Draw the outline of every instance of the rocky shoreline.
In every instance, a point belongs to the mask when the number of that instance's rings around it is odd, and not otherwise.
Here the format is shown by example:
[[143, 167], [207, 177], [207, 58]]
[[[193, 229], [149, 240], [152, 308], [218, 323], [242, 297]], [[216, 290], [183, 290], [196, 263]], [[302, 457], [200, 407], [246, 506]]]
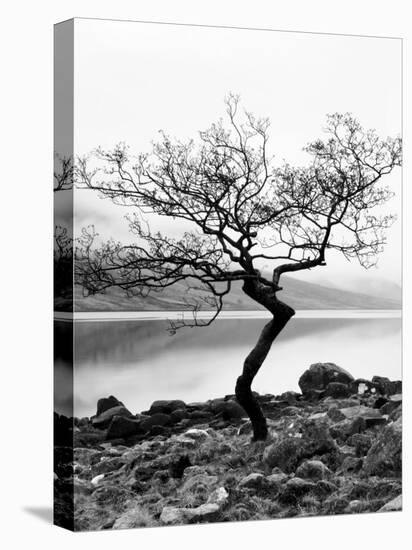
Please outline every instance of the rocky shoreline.
[[185, 403], [180, 400], [154, 402], [148, 411], [135, 415], [113, 396], [98, 400], [96, 415], [90, 418], [69, 418], [55, 414], [55, 523], [76, 530], [115, 529], [221, 521], [250, 520], [398, 510], [402, 509], [402, 383], [377, 376], [371, 380], [355, 379], [345, 370], [331, 363], [317, 363], [304, 372], [298, 382], [302, 393], [288, 392], [278, 395], [256, 395], [268, 421], [269, 437], [265, 442], [251, 442], [251, 423], [232, 395], [199, 403]]

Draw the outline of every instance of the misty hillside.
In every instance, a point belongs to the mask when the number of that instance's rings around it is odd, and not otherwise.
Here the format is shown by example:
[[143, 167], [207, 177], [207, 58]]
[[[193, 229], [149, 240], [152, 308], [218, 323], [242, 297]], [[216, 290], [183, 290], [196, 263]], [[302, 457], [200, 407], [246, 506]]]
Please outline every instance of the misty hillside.
[[[313, 309], [401, 309], [401, 304], [400, 300], [381, 297], [328, 287], [318, 284], [306, 282], [285, 276], [282, 280], [283, 291], [279, 292], [279, 298], [298, 310]], [[161, 292], [153, 293], [146, 297], [128, 297], [121, 289], [115, 288], [109, 289], [106, 293], [87, 297], [83, 297], [80, 288], [76, 289], [75, 306], [75, 311], [152, 311], [189, 309], [187, 287], [181, 283], [177, 283]], [[244, 294], [241, 288], [241, 283], [234, 285], [230, 294], [226, 296], [224, 310], [257, 310], [263, 308]], [[205, 305], [201, 308], [205, 310], [211, 309]]]

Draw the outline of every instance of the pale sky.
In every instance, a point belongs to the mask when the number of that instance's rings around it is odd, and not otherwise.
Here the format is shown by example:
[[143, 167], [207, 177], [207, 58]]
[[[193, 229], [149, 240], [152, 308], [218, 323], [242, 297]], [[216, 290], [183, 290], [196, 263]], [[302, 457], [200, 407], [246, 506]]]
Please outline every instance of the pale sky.
[[[270, 146], [278, 161], [285, 159], [293, 164], [305, 162], [301, 149], [308, 142], [321, 136], [326, 114], [336, 112], [352, 112], [364, 127], [374, 127], [381, 137], [398, 135], [401, 131], [401, 40], [389, 39], [194, 27], [77, 19], [75, 23], [75, 154], [82, 155], [99, 146], [110, 148], [121, 140], [130, 145], [133, 153], [148, 151], [159, 130], [182, 139], [194, 137], [224, 114], [224, 98], [230, 91], [240, 95], [243, 107], [259, 116], [267, 116], [271, 121]], [[130, 240], [127, 224], [123, 217], [128, 210], [94, 196], [90, 191], [75, 191], [75, 231], [92, 222], [103, 238]], [[379, 268], [368, 272], [367, 276], [383, 277], [397, 283], [400, 279], [401, 253], [401, 224], [399, 219], [388, 233], [388, 245], [379, 262]], [[311, 272], [307, 280], [331, 281], [338, 276], [348, 285], [364, 275], [364, 270], [356, 263], [333, 257], [319, 273]], [[386, 180], [396, 194], [390, 206], [391, 211], [400, 215], [401, 174], [399, 170]], [[163, 231], [174, 234], [180, 230], [179, 223], [164, 219]]]

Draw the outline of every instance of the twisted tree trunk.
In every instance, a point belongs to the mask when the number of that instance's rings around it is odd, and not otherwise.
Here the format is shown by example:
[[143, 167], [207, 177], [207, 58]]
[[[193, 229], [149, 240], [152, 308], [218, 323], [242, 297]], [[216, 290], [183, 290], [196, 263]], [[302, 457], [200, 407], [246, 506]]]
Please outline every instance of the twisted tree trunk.
[[251, 385], [255, 377], [263, 363], [271, 347], [272, 343], [288, 322], [295, 312], [292, 308], [277, 299], [275, 293], [264, 288], [255, 283], [248, 282], [244, 284], [243, 290], [252, 298], [263, 305], [271, 312], [273, 316], [272, 320], [265, 325], [261, 333], [255, 346], [246, 358], [243, 367], [242, 375], [237, 379], [235, 391], [237, 400], [247, 413], [251, 421], [253, 429], [253, 441], [265, 440], [268, 434], [267, 423], [260, 406], [258, 402], [252, 393]]

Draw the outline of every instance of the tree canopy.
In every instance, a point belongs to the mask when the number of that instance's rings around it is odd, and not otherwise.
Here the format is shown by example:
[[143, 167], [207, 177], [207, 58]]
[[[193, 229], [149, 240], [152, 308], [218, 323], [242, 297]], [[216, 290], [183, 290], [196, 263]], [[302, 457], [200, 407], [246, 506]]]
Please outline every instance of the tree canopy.
[[[195, 139], [179, 141], [162, 132], [150, 152], [133, 156], [124, 143], [109, 151], [99, 149], [89, 158], [79, 159], [76, 165], [76, 184], [99, 192], [103, 198], [135, 209], [128, 219], [136, 243], [127, 245], [111, 240], [96, 248], [94, 229], [84, 230], [77, 249], [76, 280], [88, 292], [99, 292], [115, 285], [131, 293], [145, 294], [185, 281], [195, 297], [194, 306], [195, 311], [204, 304], [214, 308], [215, 314], [207, 321], [194, 319], [194, 324], [209, 324], [219, 313], [234, 281], [254, 281], [275, 295], [280, 289], [280, 275], [325, 265], [328, 250], [338, 251], [349, 259], [356, 259], [365, 269], [375, 264], [385, 242], [385, 230], [392, 224], [394, 216], [380, 213], [380, 207], [394, 194], [381, 180], [401, 163], [401, 141], [399, 137], [382, 139], [372, 130], [365, 130], [351, 114], [332, 114], [327, 117], [323, 139], [318, 139], [304, 147], [310, 161], [304, 166], [278, 165], [268, 151], [270, 121], [241, 110], [238, 96], [230, 95], [225, 101], [226, 117], [213, 124]], [[149, 218], [153, 214], [188, 221], [190, 229], [177, 239], [152, 229]], [[267, 277], [258, 267], [263, 260], [271, 266], [271, 276]]]

